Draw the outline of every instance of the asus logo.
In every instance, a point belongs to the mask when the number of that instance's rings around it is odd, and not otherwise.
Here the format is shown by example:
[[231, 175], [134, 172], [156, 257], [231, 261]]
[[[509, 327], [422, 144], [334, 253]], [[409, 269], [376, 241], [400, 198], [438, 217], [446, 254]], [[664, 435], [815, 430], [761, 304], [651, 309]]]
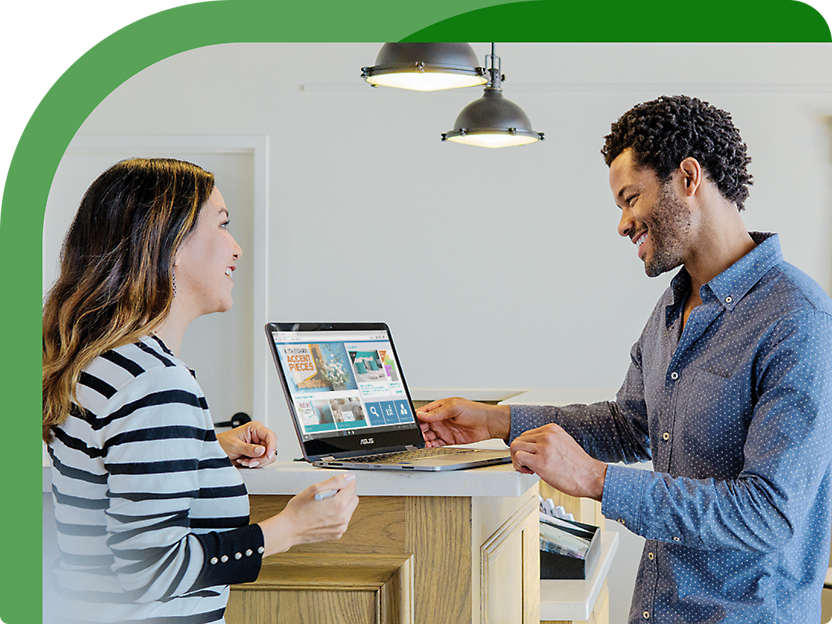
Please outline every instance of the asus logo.
[[360, 440], [360, 444], [362, 445], [373, 444], [374, 442], [374, 438], [370, 437], [371, 438], [365, 438]]

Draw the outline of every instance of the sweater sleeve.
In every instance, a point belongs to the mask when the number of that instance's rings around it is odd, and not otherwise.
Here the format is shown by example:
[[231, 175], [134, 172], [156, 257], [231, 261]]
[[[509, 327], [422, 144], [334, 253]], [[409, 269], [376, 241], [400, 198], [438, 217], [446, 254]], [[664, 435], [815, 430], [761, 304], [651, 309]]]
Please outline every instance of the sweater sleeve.
[[[190, 509], [200, 494], [199, 472], [233, 468], [216, 440], [206, 402], [196, 381], [183, 366], [150, 369], [112, 395], [107, 414], [96, 419], [101, 430], [108, 479], [107, 544], [116, 560], [112, 567], [123, 589], [137, 602], [163, 601], [213, 586], [253, 580], [259, 572], [262, 558], [263, 535], [258, 525], [247, 525], [247, 503], [242, 526], [225, 531], [194, 532]], [[236, 496], [245, 495], [244, 486], [237, 486]], [[235, 490], [227, 486], [216, 490]]]

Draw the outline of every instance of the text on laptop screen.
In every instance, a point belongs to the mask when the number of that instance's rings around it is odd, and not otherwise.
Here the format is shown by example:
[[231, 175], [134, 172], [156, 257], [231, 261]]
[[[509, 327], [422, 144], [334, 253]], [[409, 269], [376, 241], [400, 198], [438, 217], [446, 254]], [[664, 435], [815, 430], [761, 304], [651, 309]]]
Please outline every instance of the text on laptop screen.
[[306, 440], [321, 437], [359, 434], [369, 431], [386, 431], [416, 426], [387, 331], [272, 331], [272, 337], [298, 419], [302, 438]]

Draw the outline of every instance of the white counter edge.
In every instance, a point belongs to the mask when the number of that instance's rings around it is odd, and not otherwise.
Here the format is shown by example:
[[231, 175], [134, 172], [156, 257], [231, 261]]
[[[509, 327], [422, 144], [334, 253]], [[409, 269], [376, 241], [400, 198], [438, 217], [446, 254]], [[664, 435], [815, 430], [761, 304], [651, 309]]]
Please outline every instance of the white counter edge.
[[[538, 476], [516, 473], [510, 464], [462, 471], [433, 472], [354, 471], [357, 476], [357, 492], [359, 496], [438, 496], [461, 497], [514, 497], [521, 496], [538, 482]], [[243, 480], [250, 495], [293, 495], [314, 484], [347, 471], [316, 468], [304, 462], [277, 462], [262, 469], [240, 469]], [[43, 493], [51, 493], [51, 471], [49, 467], [43, 467]]]

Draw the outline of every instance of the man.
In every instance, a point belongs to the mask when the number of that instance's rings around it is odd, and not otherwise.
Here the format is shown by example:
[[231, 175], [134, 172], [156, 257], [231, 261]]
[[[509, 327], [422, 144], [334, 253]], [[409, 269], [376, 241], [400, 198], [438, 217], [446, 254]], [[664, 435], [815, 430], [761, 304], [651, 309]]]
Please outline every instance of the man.
[[[646, 539], [629, 618], [630, 623], [709, 622], [820, 622], [820, 592], [828, 564], [830, 532], [830, 434], [832, 430], [832, 301], [814, 281], [782, 259], [777, 234], [747, 233], [740, 215], [750, 182], [746, 147], [727, 113], [696, 99], [677, 95], [639, 104], [613, 124], [602, 152], [610, 169], [610, 186], [621, 214], [618, 232], [633, 242], [649, 277], [683, 266], [659, 301], [631, 352], [631, 366], [614, 402], [559, 407], [482, 405], [458, 399], [440, 399], [418, 413], [429, 446], [439, 446], [497, 437], [510, 441], [513, 464], [518, 471], [536, 474], [560, 491], [601, 501], [603, 513]], [[653, 460], [654, 472], [605, 463]]]

